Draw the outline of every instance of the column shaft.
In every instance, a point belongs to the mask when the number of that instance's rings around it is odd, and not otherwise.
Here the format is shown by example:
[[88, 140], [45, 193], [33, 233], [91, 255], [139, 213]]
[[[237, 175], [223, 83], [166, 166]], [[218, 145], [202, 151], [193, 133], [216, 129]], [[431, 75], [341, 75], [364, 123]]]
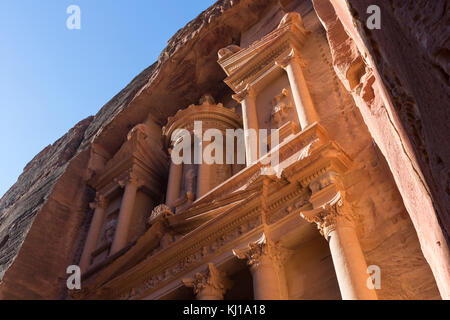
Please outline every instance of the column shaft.
[[175, 164], [171, 159], [170, 162], [170, 169], [167, 189], [166, 198], [166, 205], [171, 208], [173, 208], [175, 200], [177, 200], [179, 196], [180, 192], [181, 183], [182, 177], [183, 165], [181, 164]]
[[223, 300], [223, 293], [221, 292], [222, 291], [211, 286], [207, 286], [199, 291], [195, 298], [198, 300]]
[[251, 271], [253, 280], [254, 298], [256, 300], [278, 300], [282, 299], [280, 278], [277, 272], [276, 268], [271, 261], [269, 257], [263, 257], [262, 260], [268, 260], [266, 261], [261, 261], [260, 265], [255, 265], [251, 266]]
[[135, 201], [138, 187], [134, 181], [128, 181], [126, 185], [121, 204], [117, 225], [111, 250], [111, 254], [115, 253], [122, 249], [127, 243], [127, 238]]
[[210, 189], [211, 172], [212, 170], [213, 165], [209, 165], [205, 163], [203, 156], [204, 151], [206, 147], [210, 142], [204, 141], [202, 141], [202, 162], [203, 163], [199, 164], [198, 170], [197, 183], [197, 195], [196, 193], [197, 198], [199, 198], [206, 194]]
[[305, 80], [301, 66], [297, 58], [293, 57], [287, 64], [285, 68], [288, 75], [289, 80], [300, 123], [302, 130], [306, 128], [309, 125], [315, 122], [318, 122], [318, 116], [317, 114]]
[[[259, 144], [259, 126], [257, 114], [256, 103], [256, 98], [254, 94], [248, 94], [241, 102], [242, 107], [243, 121], [245, 142], [246, 152], [246, 158], [247, 166], [251, 166], [257, 160], [259, 156], [259, 152], [258, 148]], [[253, 134], [248, 130], [254, 130]]]
[[337, 277], [341, 293], [342, 299], [347, 300], [377, 300], [375, 290], [367, 288], [367, 280], [369, 276], [367, 273], [367, 267], [361, 247], [354, 228], [350, 226], [338, 226], [334, 230], [329, 233], [329, 242], [331, 254]]
[[97, 204], [89, 229], [88, 235], [86, 241], [80, 262], [80, 267], [83, 272], [87, 271], [90, 265], [92, 252], [96, 249], [97, 244], [98, 240], [102, 227], [104, 219], [105, 213], [105, 206]]

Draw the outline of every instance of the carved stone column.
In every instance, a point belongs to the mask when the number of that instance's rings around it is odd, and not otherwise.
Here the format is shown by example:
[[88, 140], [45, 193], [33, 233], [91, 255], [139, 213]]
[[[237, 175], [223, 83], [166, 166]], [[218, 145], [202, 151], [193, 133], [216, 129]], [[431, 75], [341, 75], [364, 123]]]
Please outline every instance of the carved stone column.
[[226, 274], [220, 271], [210, 262], [208, 265], [208, 270], [206, 274], [200, 273], [196, 273], [195, 277], [190, 279], [183, 279], [182, 281], [185, 286], [193, 288], [197, 300], [223, 300], [225, 292], [232, 287], [232, 282], [227, 278]]
[[113, 254], [124, 248], [127, 243], [127, 238], [130, 224], [133, 212], [137, 191], [140, 186], [140, 182], [134, 175], [130, 175], [125, 181], [118, 182], [125, 188], [122, 199], [121, 204], [117, 225], [115, 232], [110, 254]]
[[329, 242], [330, 250], [342, 298], [345, 300], [376, 300], [377, 296], [374, 289], [369, 289], [367, 286], [368, 275], [366, 262], [355, 229], [353, 216], [349, 204], [345, 204], [339, 192], [329, 202], [318, 208], [301, 214], [307, 221], [316, 223], [321, 233]]
[[197, 190], [196, 194], [197, 198], [201, 197], [209, 191], [210, 191], [210, 184], [213, 165], [208, 165], [210, 164], [205, 163], [205, 159], [203, 157], [204, 151], [210, 142], [202, 141], [202, 162], [203, 163], [199, 164], [198, 170], [197, 183]]
[[[214, 99], [211, 95], [207, 94], [200, 99], [198, 106], [193, 104], [186, 108], [178, 111], [173, 117], [169, 117], [167, 125], [162, 129], [166, 147], [172, 145], [174, 139], [178, 141], [179, 137], [173, 136], [181, 129], [190, 135], [182, 139], [183, 143], [189, 143], [193, 144], [193, 150], [188, 149], [193, 157], [194, 162], [198, 166], [197, 175], [191, 174], [194, 171], [189, 171], [189, 177], [187, 177], [187, 173], [190, 168], [188, 164], [184, 164], [183, 169], [186, 169], [183, 174], [185, 179], [191, 184], [192, 188], [185, 188], [185, 192], [188, 193], [188, 200], [194, 200], [192, 196], [198, 198], [206, 194], [218, 181], [217, 176], [214, 176], [217, 168], [223, 164], [213, 164], [205, 163], [203, 156], [205, 150], [212, 141], [215, 141], [215, 135], [209, 136], [203, 140], [205, 133], [210, 129], [218, 130], [224, 132], [228, 129], [237, 129], [242, 127], [241, 119], [234, 109], [225, 108], [221, 103], [215, 103]], [[176, 197], [178, 200], [181, 196], [184, 198], [184, 194]], [[201, 149], [197, 148], [201, 143]], [[222, 139], [224, 134], [220, 134]]]
[[178, 164], [174, 163], [170, 157], [170, 169], [166, 197], [166, 205], [171, 208], [175, 207], [174, 206], [174, 202], [178, 199], [180, 192], [181, 183], [182, 179], [183, 165], [182, 163]]
[[297, 52], [293, 49], [288, 55], [276, 62], [281, 67], [286, 70], [288, 76], [300, 123], [302, 130], [303, 130], [309, 125], [315, 122], [318, 122], [319, 119], [317, 114], [304, 77], [302, 69], [302, 62]]
[[[259, 127], [256, 104], [256, 95], [254, 90], [252, 86], [247, 85], [245, 89], [238, 93], [234, 95], [233, 94], [233, 98], [242, 105], [243, 122], [246, 153], [246, 160], [247, 166], [251, 166], [258, 159], [259, 155]], [[256, 137], [250, 133], [249, 129], [253, 129], [256, 134]]]
[[246, 259], [251, 271], [253, 280], [254, 298], [256, 300], [279, 300], [288, 298], [287, 289], [287, 284], [283, 268], [283, 265], [288, 255], [285, 249], [278, 247], [270, 241], [266, 241], [265, 235], [259, 240], [251, 244], [246, 248], [233, 250], [234, 255], [239, 259]]
[[97, 244], [104, 220], [105, 212], [107, 205], [107, 200], [101, 194], [97, 193], [96, 198], [94, 203], [90, 204], [91, 208], [95, 208], [95, 211], [93, 215], [86, 241], [80, 262], [80, 267], [83, 272], [87, 271], [90, 265], [92, 252], [96, 249]]

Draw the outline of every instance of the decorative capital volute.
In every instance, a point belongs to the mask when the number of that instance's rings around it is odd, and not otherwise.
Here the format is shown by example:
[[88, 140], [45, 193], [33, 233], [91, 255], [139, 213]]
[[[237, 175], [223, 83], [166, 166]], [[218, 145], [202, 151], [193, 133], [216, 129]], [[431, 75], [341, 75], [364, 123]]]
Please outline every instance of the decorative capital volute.
[[264, 233], [261, 238], [255, 242], [249, 243], [248, 247], [240, 249], [233, 250], [233, 254], [239, 259], [246, 260], [248, 265], [255, 268], [259, 266], [269, 259], [276, 266], [281, 267], [291, 253], [291, 251], [281, 247], [272, 241], [266, 238]]
[[306, 63], [304, 61], [301, 57], [298, 51], [294, 49], [292, 49], [289, 53], [285, 55], [278, 58], [275, 63], [282, 68], [285, 69], [287, 68], [289, 64], [294, 63], [300, 64], [298, 65], [303, 68], [306, 67]]
[[127, 174], [127, 175], [120, 179], [115, 179], [115, 180], [119, 185], [121, 188], [125, 188], [127, 184], [133, 184], [138, 188], [142, 187], [144, 185], [144, 181], [139, 177], [138, 177], [136, 173], [130, 169]]
[[215, 267], [212, 263], [208, 263], [208, 270], [204, 273], [196, 273], [194, 278], [183, 279], [182, 281], [185, 286], [193, 288], [195, 294], [200, 294], [204, 290], [211, 290], [216, 291], [216, 295], [223, 296], [227, 290], [231, 288], [232, 284], [232, 281], [228, 279], [226, 273], [222, 272]]
[[108, 202], [106, 198], [101, 194], [98, 192], [97, 191], [96, 196], [94, 202], [91, 202], [89, 205], [91, 209], [102, 208], [102, 209], [106, 209]]
[[241, 102], [248, 97], [255, 97], [256, 95], [255, 89], [249, 84], [247, 84], [245, 88], [239, 92], [233, 95], [232, 96], [233, 99], [239, 103], [243, 103]]
[[300, 212], [301, 217], [311, 223], [315, 223], [321, 234], [328, 240], [332, 231], [336, 230], [337, 226], [341, 226], [354, 227], [354, 216], [349, 207], [348, 209], [349, 203], [345, 204], [344, 199], [339, 191], [334, 198], [320, 207], [319, 208], [307, 211]]

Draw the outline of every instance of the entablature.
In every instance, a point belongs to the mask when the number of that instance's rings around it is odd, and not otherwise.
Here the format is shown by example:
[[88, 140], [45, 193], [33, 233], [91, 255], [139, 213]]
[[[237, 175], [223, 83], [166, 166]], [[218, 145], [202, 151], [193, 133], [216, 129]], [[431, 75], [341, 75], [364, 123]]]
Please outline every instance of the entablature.
[[171, 136], [176, 132], [177, 129], [185, 129], [194, 135], [194, 121], [202, 121], [202, 130], [213, 129], [217, 129], [225, 132], [226, 129], [239, 129], [243, 126], [241, 117], [232, 109], [224, 107], [220, 102], [216, 104], [213, 98], [209, 94], [202, 97], [199, 105], [192, 104], [187, 108], [179, 110], [173, 117], [169, 117], [166, 126], [164, 126], [162, 130], [165, 148], [169, 149], [173, 145], [173, 141], [177, 142], [183, 136], [175, 137]]
[[[232, 260], [231, 249], [242, 246], [248, 239], [262, 233], [266, 226], [281, 238], [286, 234], [279, 231], [301, 212], [307, 212], [313, 209], [317, 190], [310, 189], [319, 181], [319, 188], [328, 188], [332, 185], [336, 185], [351, 165], [351, 161], [338, 144], [330, 140], [325, 130], [317, 122], [308, 128], [280, 144], [274, 151], [280, 152], [280, 166], [269, 170], [259, 162], [247, 168], [195, 202], [192, 207], [181, 213], [164, 215], [164, 220], [168, 228], [182, 230], [184, 235], [173, 239], [170, 243], [156, 249], [139, 263], [106, 282], [95, 282], [87, 289], [85, 297], [89, 298], [89, 293], [101, 288], [108, 288], [107, 292], [113, 297], [132, 298], [142, 298], [174, 281], [179, 281], [201, 265], [211, 261], [215, 257], [227, 253]], [[295, 227], [311, 229], [311, 225], [305, 219], [303, 224]], [[209, 199], [215, 199], [216, 207], [207, 205]], [[319, 179], [331, 178], [321, 186]], [[264, 196], [263, 185], [269, 186]], [[133, 253], [125, 253], [122, 260], [126, 260], [125, 256]], [[242, 186], [234, 185], [241, 180]]]
[[95, 175], [88, 183], [91, 186], [98, 192], [105, 196], [111, 195], [119, 188], [123, 187], [123, 181], [133, 178], [139, 180], [140, 187], [152, 197], [156, 200], [160, 199], [162, 195], [161, 190], [167, 178], [167, 167], [166, 163], [167, 159], [163, 159], [152, 153], [149, 143], [147, 141], [148, 134], [144, 125], [141, 124], [133, 128], [127, 136], [127, 140], [113, 157], [108, 162], [103, 170]]
[[301, 17], [297, 12], [292, 12], [285, 15], [276, 29], [262, 38], [262, 39], [253, 43], [250, 47], [242, 49], [234, 45], [221, 49], [218, 53], [219, 58], [218, 62], [228, 76], [224, 81], [237, 93], [242, 91], [249, 85], [257, 88], [264, 87], [261, 84], [265, 83], [271, 79], [272, 73], [282, 72], [282, 68], [276, 62], [290, 54], [292, 50], [299, 51], [305, 42], [309, 32], [305, 28]]

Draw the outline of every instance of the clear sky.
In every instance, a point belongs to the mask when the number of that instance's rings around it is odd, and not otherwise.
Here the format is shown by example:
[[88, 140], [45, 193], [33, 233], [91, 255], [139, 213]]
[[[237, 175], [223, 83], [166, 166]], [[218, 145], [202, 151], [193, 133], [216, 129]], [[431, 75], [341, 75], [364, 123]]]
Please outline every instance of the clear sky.
[[[0, 197], [13, 185], [27, 163], [41, 150], [58, 139], [79, 121], [95, 113], [137, 75], [156, 60], [169, 39], [179, 29], [215, 2], [213, 0], [19, 0], [0, 0]], [[69, 30], [65, 24], [70, 15], [66, 11], [70, 5], [77, 5], [81, 10], [81, 29]]]

